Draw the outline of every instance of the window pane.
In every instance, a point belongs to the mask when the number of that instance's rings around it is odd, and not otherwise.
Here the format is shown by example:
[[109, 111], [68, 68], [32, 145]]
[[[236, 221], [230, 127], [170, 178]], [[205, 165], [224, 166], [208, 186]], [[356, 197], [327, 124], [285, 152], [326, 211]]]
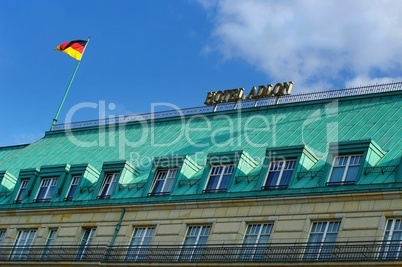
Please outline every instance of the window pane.
[[240, 254], [240, 258], [242, 261], [255, 260], [262, 260], [266, 254], [266, 250], [272, 227], [272, 224], [248, 224], [246, 232], [243, 242], [243, 247]]
[[177, 173], [177, 169], [170, 169], [168, 170], [158, 170], [155, 176], [152, 188], [151, 193], [155, 194], [159, 194], [163, 193], [164, 194], [168, 194], [170, 193], [174, 183], [175, 178]]
[[150, 228], [146, 227], [148, 228], [135, 228], [130, 242], [126, 257], [126, 261], [144, 260], [146, 257], [148, 249], [148, 247], [151, 243], [151, 241], [154, 235], [155, 228], [151, 227]]
[[172, 189], [174, 182], [174, 178], [168, 178], [165, 183], [165, 185], [163, 191], [165, 193], [170, 193]]
[[155, 181], [155, 183], [153, 193], [158, 193], [162, 192], [162, 188], [164, 184], [163, 185], [163, 180], [159, 180]]
[[6, 234], [6, 230], [0, 230], [0, 245], [2, 243], [5, 238]]
[[356, 181], [361, 162], [362, 162], [362, 155], [349, 155], [347, 156], [336, 156], [334, 162], [331, 176], [329, 180], [329, 182], [340, 183], [346, 182], [350, 183]]
[[38, 194], [37, 199], [45, 199], [46, 192], [47, 188], [43, 187], [41, 187]]
[[354, 181], [356, 180], [359, 169], [359, 166], [353, 166], [349, 167], [345, 180], [346, 181]]
[[24, 199], [28, 183], [28, 180], [24, 180], [22, 181], [21, 182], [20, 189], [16, 199], [16, 202], [20, 202]]
[[20, 230], [17, 235], [14, 247], [10, 256], [11, 259], [26, 259], [28, 256], [30, 249], [31, 246], [34, 240], [36, 234], [36, 230]]
[[229, 175], [223, 175], [221, 181], [221, 183], [218, 189], [226, 189], [228, 188], [231, 176], [231, 174], [227, 174]]
[[345, 169], [345, 167], [334, 167], [332, 171], [331, 177], [330, 178], [330, 182], [341, 182], [342, 180]]
[[402, 232], [401, 219], [390, 219], [392, 220], [388, 220], [386, 229], [384, 237], [384, 242], [381, 249], [379, 256], [380, 258], [385, 259], [400, 259], [402, 256]]
[[70, 188], [66, 197], [67, 201], [68, 200], [74, 199], [73, 198], [78, 187], [79, 183], [81, 179], [81, 176], [74, 176], [72, 179], [71, 183]]
[[206, 244], [210, 230], [210, 226], [190, 226], [187, 231], [186, 237], [185, 237], [183, 249], [181, 253], [180, 258], [182, 260], [197, 260], [201, 258], [203, 253], [204, 245]]
[[106, 174], [99, 193], [98, 198], [106, 198], [110, 197], [116, 186], [118, 177], [120, 175], [117, 173], [112, 173], [110, 174]]
[[271, 172], [269, 173], [267, 181], [266, 186], [272, 187], [276, 186], [277, 182], [279, 178], [280, 172], [276, 171], [275, 172]]
[[38, 196], [37, 194], [36, 200], [50, 200], [53, 196], [56, 191], [58, 178], [48, 178], [46, 179], [42, 179], [39, 191], [38, 192]]
[[296, 160], [284, 160], [280, 161], [272, 161], [270, 164], [270, 168], [267, 179], [265, 185], [265, 187], [270, 187], [274, 188], [276, 187], [285, 188], [289, 186], [290, 182], [293, 172], [295, 166]]
[[211, 171], [208, 182], [206, 187], [206, 191], [211, 191], [216, 190], [225, 191], [228, 187], [233, 173], [234, 167], [234, 165], [221, 165], [219, 166], [211, 166]]
[[87, 256], [88, 252], [88, 247], [91, 243], [94, 236], [94, 235], [96, 228], [87, 228], [89, 229], [84, 229], [83, 235], [81, 241], [81, 242], [77, 256], [77, 259], [83, 259]]
[[51, 229], [49, 232], [48, 237], [46, 241], [46, 243], [42, 256], [42, 260], [44, 259], [48, 259], [49, 254], [52, 246], [56, 238], [57, 230], [58, 229]]
[[291, 177], [293, 172], [293, 170], [287, 170], [289, 171], [284, 171], [282, 175], [281, 181], [280, 181], [279, 185], [284, 186], [288, 186], [290, 182]]
[[209, 179], [209, 181], [206, 189], [208, 190], [217, 189], [218, 181], [219, 183], [219, 176], [213, 176], [211, 175]]
[[309, 239], [305, 250], [304, 259], [309, 260], [326, 259], [330, 258], [334, 245], [335, 240], [336, 242], [337, 234], [339, 229], [340, 223], [339, 221], [334, 221], [330, 222], [314, 222], [311, 228]]

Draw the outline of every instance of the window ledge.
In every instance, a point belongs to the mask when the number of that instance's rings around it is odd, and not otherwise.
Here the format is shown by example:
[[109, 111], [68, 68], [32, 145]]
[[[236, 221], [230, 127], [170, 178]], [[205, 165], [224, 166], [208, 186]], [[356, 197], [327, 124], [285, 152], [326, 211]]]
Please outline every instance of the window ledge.
[[216, 193], [227, 192], [227, 189], [211, 189], [207, 190], [203, 190], [202, 193]]
[[110, 199], [111, 197], [111, 195], [107, 195], [103, 196], [97, 196], [97, 199]]
[[165, 196], [170, 195], [170, 192], [156, 192], [158, 193], [154, 192], [156, 193], [148, 193], [148, 196]]
[[354, 185], [355, 183], [355, 181], [345, 181], [341, 182], [327, 182], [326, 185], [329, 186], [345, 185]]
[[273, 190], [282, 189], [286, 189], [290, 186], [286, 185], [280, 185], [278, 186], [262, 186], [261, 189], [264, 190], [270, 190], [275, 189]]
[[45, 198], [47, 199], [35, 199], [34, 202], [37, 203], [50, 202], [51, 199], [49, 198]]

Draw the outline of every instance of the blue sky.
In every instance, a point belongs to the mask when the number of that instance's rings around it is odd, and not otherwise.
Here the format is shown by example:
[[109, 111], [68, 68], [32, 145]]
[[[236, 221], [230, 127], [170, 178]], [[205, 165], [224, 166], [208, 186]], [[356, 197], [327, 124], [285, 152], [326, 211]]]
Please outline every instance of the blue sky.
[[[62, 123], [68, 111], [78, 103], [113, 103], [116, 109], [107, 111], [107, 115], [113, 115], [150, 112], [152, 103], [170, 103], [182, 108], [202, 106], [208, 91], [245, 87], [247, 92], [252, 86], [294, 80], [293, 94], [319, 90], [337, 89], [352, 86], [401, 80], [402, 40], [402, 19], [399, 13], [402, 8], [402, 2], [396, 0], [388, 1], [341, 0], [337, 1], [321, 0], [278, 1], [262, 0], [201, 0], [197, 1], [181, 0], [131, 0], [75, 1], [66, 2], [45, 0], [30, 1], [14, 0], [0, 0], [0, 7], [0, 107], [0, 146], [5, 146], [32, 142], [42, 137], [49, 128], [77, 61], [53, 49], [59, 44], [70, 40], [91, 38], [78, 72], [59, 118]], [[73, 121], [98, 119], [98, 110], [87, 108], [74, 114]]]

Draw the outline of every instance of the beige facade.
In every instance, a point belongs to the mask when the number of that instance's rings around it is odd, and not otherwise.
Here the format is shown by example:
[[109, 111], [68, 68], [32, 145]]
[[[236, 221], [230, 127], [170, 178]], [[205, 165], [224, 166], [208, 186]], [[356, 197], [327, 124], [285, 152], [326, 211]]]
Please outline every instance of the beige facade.
[[400, 192], [364, 193], [359, 194], [278, 198], [274, 199], [214, 201], [193, 203], [159, 204], [150, 204], [113, 207], [91, 207], [72, 209], [62, 209], [23, 210], [8, 212], [2, 212], [3, 222], [2, 227], [8, 230], [4, 242], [12, 244], [16, 237], [18, 230], [37, 229], [37, 234], [33, 245], [44, 245], [50, 229], [58, 229], [57, 239], [60, 244], [76, 244], [80, 242], [84, 228], [97, 228], [92, 244], [109, 245], [122, 215], [121, 226], [117, 233], [115, 245], [128, 245], [134, 228], [151, 226], [155, 226], [155, 234], [151, 245], [182, 245], [187, 227], [193, 225], [211, 225], [211, 230], [208, 240], [208, 244], [241, 244], [247, 224], [258, 223], [272, 223], [273, 227], [270, 239], [271, 243], [306, 242], [309, 234], [312, 222], [319, 221], [341, 221], [341, 226], [338, 235], [337, 241], [380, 241], [383, 237], [387, 219], [402, 217], [402, 200]]

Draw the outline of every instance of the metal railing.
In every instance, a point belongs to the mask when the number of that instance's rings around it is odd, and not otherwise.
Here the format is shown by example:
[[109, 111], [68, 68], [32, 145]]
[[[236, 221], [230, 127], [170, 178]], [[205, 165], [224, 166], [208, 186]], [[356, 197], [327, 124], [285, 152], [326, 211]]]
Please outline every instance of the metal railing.
[[108, 119], [102, 119], [60, 124], [55, 125], [51, 131], [90, 127], [95, 127], [118, 123], [124, 123], [164, 118], [211, 113], [219, 111], [232, 110], [274, 105], [294, 103], [318, 100], [352, 96], [378, 93], [396, 91], [402, 90], [402, 82], [395, 82], [393, 83], [382, 84], [343, 89], [326, 91], [282, 96], [278, 98], [274, 97], [256, 100], [249, 100], [232, 103], [226, 103], [215, 106], [206, 106], [173, 110], [163, 111], [149, 113], [126, 115]]
[[102, 263], [106, 262], [127, 263], [131, 262], [160, 263], [179, 263], [183, 262], [206, 263], [256, 262], [338, 262], [402, 261], [402, 240], [389, 242], [344, 242], [322, 243], [273, 243], [253, 245], [240, 245], [236, 244], [189, 246], [172, 245], [126, 246], [118, 246], [108, 247], [107, 245], [85, 246], [58, 245], [48, 246], [34, 246], [28, 247], [0, 246], [0, 262], [19, 261], [47, 261], [68, 262], [81, 261]]

